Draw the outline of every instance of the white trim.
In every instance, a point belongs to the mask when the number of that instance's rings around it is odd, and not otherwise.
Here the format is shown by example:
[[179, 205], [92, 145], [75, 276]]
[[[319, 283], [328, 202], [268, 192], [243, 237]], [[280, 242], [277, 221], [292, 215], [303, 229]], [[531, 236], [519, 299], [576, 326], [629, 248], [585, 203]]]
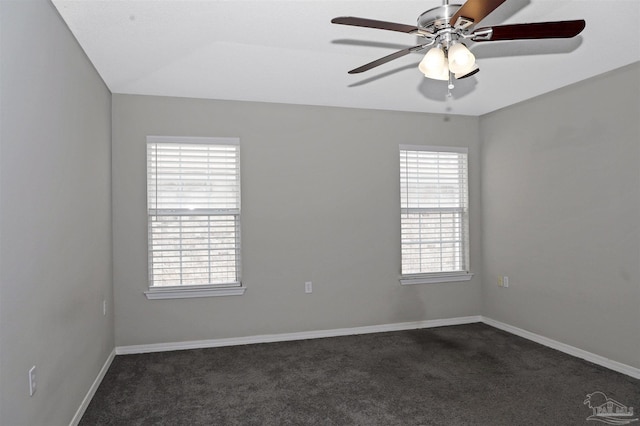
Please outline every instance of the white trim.
[[401, 285], [405, 285], [428, 284], [433, 283], [452, 282], [469, 281], [473, 277], [473, 273], [463, 272], [458, 273], [440, 274], [413, 276], [408, 275], [401, 277], [399, 280]]
[[102, 381], [113, 361], [116, 355], [116, 349], [114, 348], [107, 358], [104, 364], [93, 383], [89, 389], [80, 406], [76, 412], [70, 423], [70, 426], [77, 426], [85, 412]]
[[[420, 321], [328, 330], [249, 336], [243, 337], [178, 342], [139, 345], [119, 346], [115, 348], [114, 353], [120, 355], [194, 349], [289, 341], [374, 333], [459, 325], [481, 322], [487, 325], [527, 339], [578, 358], [588, 361], [606, 368], [635, 378], [640, 379], [640, 369], [592, 353], [528, 331], [482, 316], [475, 316], [459, 317], [444, 319]], [[113, 358], [113, 352], [84, 401], [83, 405], [76, 415], [79, 419], [84, 412], [89, 401]]]
[[192, 341], [175, 342], [141, 345], [119, 346], [115, 349], [117, 355], [132, 354], [206, 348], [252, 344], [301, 340], [374, 333], [418, 329], [476, 323], [482, 320], [480, 316], [469, 316], [444, 319], [409, 322], [327, 330], [261, 335], [242, 337]]
[[469, 147], [447, 146], [440, 146], [420, 145], [416, 145], [400, 144], [399, 146], [400, 150], [421, 151], [447, 152], [450, 152], [468, 154]]
[[147, 143], [188, 143], [197, 144], [197, 143], [225, 145], [239, 145], [240, 137], [190, 137], [168, 136], [158, 136], [148, 135], [146, 138]]
[[167, 299], [194, 298], [228, 296], [236, 296], [243, 295], [247, 288], [242, 286], [230, 287], [211, 287], [195, 288], [191, 286], [187, 288], [170, 287], [168, 288], [152, 288], [144, 292], [148, 300]]
[[534, 333], [526, 330], [497, 321], [487, 317], [481, 316], [481, 321], [488, 325], [546, 346], [560, 351], [575, 357], [580, 358], [609, 369], [635, 378], [640, 380], [640, 368], [633, 367], [604, 357], [575, 347]]

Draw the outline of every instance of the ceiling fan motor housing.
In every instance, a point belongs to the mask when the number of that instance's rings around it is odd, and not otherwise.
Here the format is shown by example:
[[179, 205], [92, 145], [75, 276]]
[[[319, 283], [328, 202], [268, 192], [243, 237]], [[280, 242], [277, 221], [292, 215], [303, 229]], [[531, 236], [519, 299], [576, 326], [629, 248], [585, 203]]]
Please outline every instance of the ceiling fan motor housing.
[[426, 11], [419, 16], [417, 20], [417, 24], [418, 28], [432, 34], [436, 34], [437, 32], [450, 26], [449, 23], [451, 19], [462, 6], [458, 4], [454, 4], [450, 5], [445, 5], [433, 8]]

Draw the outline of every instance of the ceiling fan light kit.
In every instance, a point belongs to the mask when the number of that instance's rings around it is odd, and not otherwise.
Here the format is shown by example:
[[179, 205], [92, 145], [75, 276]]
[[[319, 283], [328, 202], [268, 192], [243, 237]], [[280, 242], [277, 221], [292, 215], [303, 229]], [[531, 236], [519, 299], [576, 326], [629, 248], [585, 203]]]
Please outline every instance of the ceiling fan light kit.
[[491, 41], [553, 38], [569, 38], [577, 36], [585, 27], [585, 20], [547, 22], [505, 25], [473, 29], [476, 24], [507, 0], [468, 0], [462, 5], [450, 5], [448, 0], [443, 0], [443, 5], [428, 10], [420, 15], [415, 26], [355, 17], [340, 17], [332, 19], [332, 23], [393, 31], [416, 35], [427, 39], [427, 43], [404, 49], [349, 71], [350, 75], [363, 72], [408, 54], [430, 48], [417, 67], [427, 78], [448, 81], [449, 90], [453, 89], [453, 79], [467, 78], [479, 72], [479, 67], [473, 54], [462, 41], [482, 42]]

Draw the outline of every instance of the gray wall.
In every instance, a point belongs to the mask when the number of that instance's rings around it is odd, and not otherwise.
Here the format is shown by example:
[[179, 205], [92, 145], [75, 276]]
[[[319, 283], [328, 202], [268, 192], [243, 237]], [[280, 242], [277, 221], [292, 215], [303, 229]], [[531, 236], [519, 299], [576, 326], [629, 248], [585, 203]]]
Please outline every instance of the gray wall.
[[[12, 1], [1, 0], [0, 5], [1, 50], [0, 211], [1, 252], [0, 256], [0, 423], [9, 426], [65, 425], [69, 423], [114, 346], [112, 314], [110, 184], [110, 93], [49, 1]], [[28, 393], [28, 371], [33, 364], [37, 366], [38, 390], [32, 398]], [[108, 301], [108, 317], [102, 314], [102, 298]]]
[[[338, 328], [482, 314], [640, 368], [640, 238], [637, 220], [640, 215], [639, 68], [637, 64], [480, 118], [360, 110], [119, 95], [111, 96], [49, 1], [0, 1], [1, 54], [0, 83], [0, 420], [7, 425], [67, 425], [114, 346], [144, 344]], [[145, 135], [240, 136], [243, 172], [243, 280], [248, 289], [244, 296], [177, 300], [146, 300]], [[399, 261], [398, 144], [448, 144], [470, 147], [471, 253], [472, 282], [401, 287], [398, 283]], [[29, 398], [27, 372], [34, 363], [38, 368], [38, 392]], [[497, 288], [497, 275], [511, 276], [510, 289]], [[111, 239], [113, 234], [115, 301], [112, 297]], [[312, 279], [315, 293], [304, 295], [303, 282]], [[108, 315], [102, 316], [102, 299], [107, 299]]]
[[[640, 167], [640, 67], [637, 63], [624, 68], [482, 117], [481, 122], [482, 150], [483, 254], [484, 315], [638, 368], [640, 363]], [[510, 276], [510, 288], [502, 289], [497, 286], [498, 275]]]
[[[478, 118], [443, 116], [363, 110], [124, 95], [113, 95], [113, 186], [115, 319], [117, 346], [222, 338], [363, 326], [481, 314], [480, 255]], [[148, 286], [145, 168], [145, 137], [149, 135], [186, 136], [237, 136], [241, 138], [243, 283], [249, 288], [243, 296], [172, 300], [147, 300], [143, 293]], [[478, 274], [469, 282], [408, 286], [399, 286], [399, 163], [398, 144], [448, 144], [470, 146], [471, 269]], [[313, 281], [313, 294], [304, 294], [304, 281]], [[437, 138], [449, 134], [446, 140]]]

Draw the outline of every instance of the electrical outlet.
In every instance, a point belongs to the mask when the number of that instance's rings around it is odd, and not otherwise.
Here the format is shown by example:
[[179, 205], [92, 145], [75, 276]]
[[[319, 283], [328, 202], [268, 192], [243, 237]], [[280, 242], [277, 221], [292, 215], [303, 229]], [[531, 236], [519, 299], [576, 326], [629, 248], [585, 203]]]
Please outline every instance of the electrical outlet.
[[31, 397], [35, 394], [37, 386], [36, 377], [36, 366], [34, 365], [29, 371], [29, 393]]
[[107, 312], [107, 304], [106, 300], [103, 299], [103, 315], [106, 316]]
[[509, 286], [509, 278], [508, 276], [504, 276], [503, 279], [503, 286], [506, 288], [510, 287]]
[[305, 293], [312, 293], [312, 282], [310, 281], [306, 282], [305, 283]]

